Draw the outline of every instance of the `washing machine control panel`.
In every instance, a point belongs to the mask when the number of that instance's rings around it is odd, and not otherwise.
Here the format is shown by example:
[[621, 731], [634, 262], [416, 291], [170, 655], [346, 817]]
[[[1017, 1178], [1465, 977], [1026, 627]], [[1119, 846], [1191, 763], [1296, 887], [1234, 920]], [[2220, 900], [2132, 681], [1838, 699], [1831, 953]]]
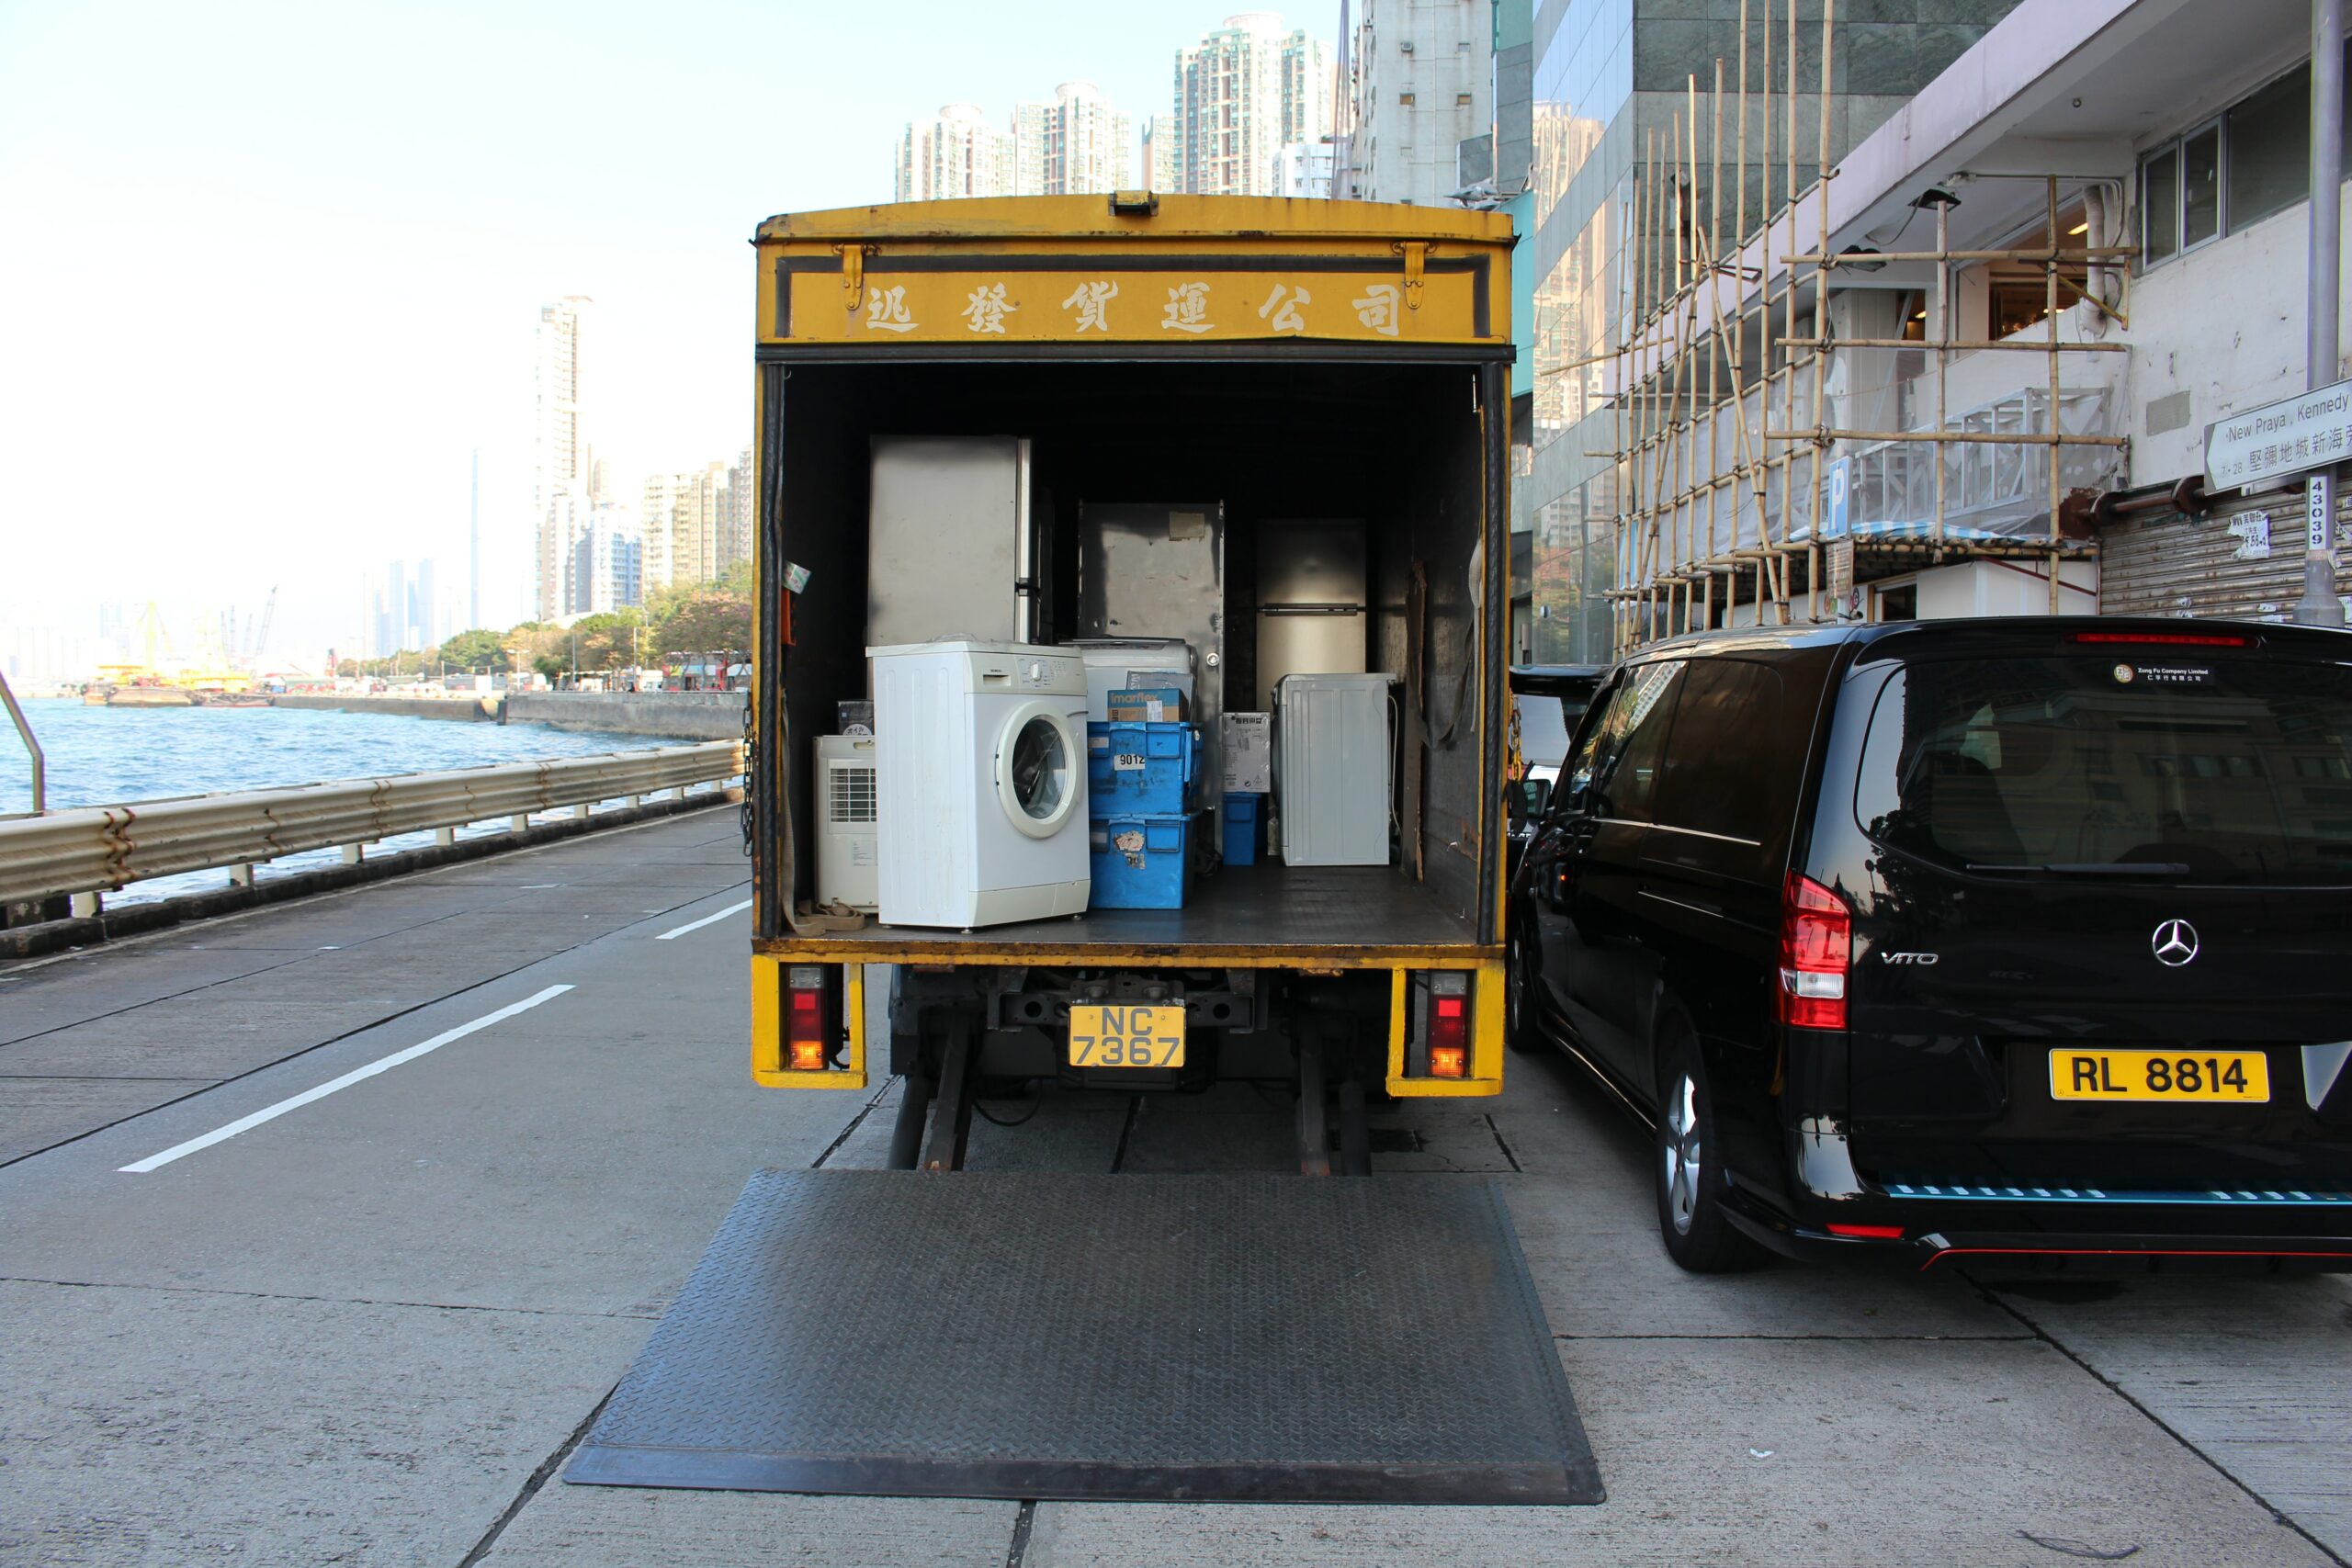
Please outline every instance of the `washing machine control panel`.
[[1015, 649], [977, 652], [970, 660], [974, 691], [1035, 694], [1084, 692], [1084, 671], [1079, 660]]
[[1071, 660], [1042, 658], [1025, 658], [1018, 660], [1016, 666], [1016, 682], [1021, 689], [1035, 691], [1066, 686], [1072, 676]]

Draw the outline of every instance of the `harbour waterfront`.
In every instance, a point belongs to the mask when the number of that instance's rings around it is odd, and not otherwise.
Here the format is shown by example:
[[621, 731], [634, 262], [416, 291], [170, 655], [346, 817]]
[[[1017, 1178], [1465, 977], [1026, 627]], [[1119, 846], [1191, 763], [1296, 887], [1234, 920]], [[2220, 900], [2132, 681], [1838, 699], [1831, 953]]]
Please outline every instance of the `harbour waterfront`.
[[[675, 743], [647, 736], [558, 730], [536, 725], [456, 724], [401, 716], [271, 708], [118, 709], [63, 700], [31, 700], [23, 705], [46, 755], [47, 805], [51, 811], [224, 791], [280, 787], [323, 781], [628, 750]], [[29, 761], [12, 733], [0, 758], [0, 815], [30, 809]], [[135, 901], [219, 886], [227, 874], [206, 871], [136, 884], [110, 898]], [[288, 856], [261, 872], [264, 876], [333, 862], [337, 852], [328, 850]], [[391, 850], [431, 840], [427, 833], [384, 841]], [[470, 831], [501, 831], [503, 824], [480, 827]]]

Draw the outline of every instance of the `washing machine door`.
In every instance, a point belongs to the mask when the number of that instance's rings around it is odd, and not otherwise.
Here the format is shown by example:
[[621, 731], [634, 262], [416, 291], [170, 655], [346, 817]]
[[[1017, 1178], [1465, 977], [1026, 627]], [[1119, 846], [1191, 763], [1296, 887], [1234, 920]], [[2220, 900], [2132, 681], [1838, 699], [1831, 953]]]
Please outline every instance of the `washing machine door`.
[[1051, 838], [1076, 812], [1084, 794], [1083, 748], [1066, 714], [1051, 703], [1040, 700], [1019, 704], [1007, 717], [998, 736], [993, 771], [1000, 803], [1013, 826], [1031, 838]]

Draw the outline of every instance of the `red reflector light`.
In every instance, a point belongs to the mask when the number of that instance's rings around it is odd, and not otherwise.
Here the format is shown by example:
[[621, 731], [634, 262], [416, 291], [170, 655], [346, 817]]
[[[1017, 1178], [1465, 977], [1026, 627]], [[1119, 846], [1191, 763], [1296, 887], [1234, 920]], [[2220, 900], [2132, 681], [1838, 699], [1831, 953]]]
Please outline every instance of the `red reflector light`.
[[1778, 1008], [1781, 1022], [1796, 1027], [1838, 1030], [1847, 1028], [1847, 992], [1851, 947], [1851, 913], [1844, 901], [1826, 886], [1792, 872], [1785, 882]]
[[1834, 1235], [1857, 1239], [1887, 1240], [1900, 1240], [1904, 1235], [1904, 1226], [1894, 1225], [1861, 1224], [1831, 1223], [1826, 1227]]
[[1431, 1077], [1460, 1079], [1467, 1077], [1468, 1047], [1468, 976], [1441, 974], [1430, 976], [1428, 1021], [1428, 1071]]
[[796, 1071], [822, 1071], [829, 1066], [830, 1043], [827, 1027], [827, 999], [824, 985], [825, 970], [817, 966], [796, 966], [791, 973], [792, 985], [786, 991], [786, 1012], [785, 1032], [789, 1069]]
[[2070, 641], [2087, 644], [2126, 644], [2241, 648], [2252, 645], [2249, 637], [2233, 635], [2150, 632], [2077, 632], [2070, 635]]

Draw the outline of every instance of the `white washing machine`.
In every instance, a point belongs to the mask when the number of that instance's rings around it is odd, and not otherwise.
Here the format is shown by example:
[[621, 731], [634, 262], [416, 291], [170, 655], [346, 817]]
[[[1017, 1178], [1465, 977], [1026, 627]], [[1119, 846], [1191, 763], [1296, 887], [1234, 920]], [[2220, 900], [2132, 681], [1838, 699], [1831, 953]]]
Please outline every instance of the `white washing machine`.
[[880, 923], [965, 929], [1083, 913], [1090, 893], [1086, 756], [1087, 688], [1082, 659], [1069, 650], [1016, 644], [953, 640], [869, 649], [874, 672]]

